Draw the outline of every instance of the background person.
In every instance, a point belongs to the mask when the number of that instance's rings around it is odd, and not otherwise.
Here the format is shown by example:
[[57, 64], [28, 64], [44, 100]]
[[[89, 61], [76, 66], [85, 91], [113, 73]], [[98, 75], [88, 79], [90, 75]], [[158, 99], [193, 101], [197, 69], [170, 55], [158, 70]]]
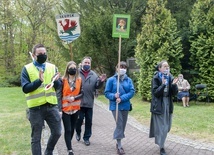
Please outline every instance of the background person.
[[[45, 151], [45, 155], [52, 155], [55, 146], [58, 140], [61, 135], [61, 119], [58, 108], [57, 103], [56, 91], [55, 90], [59, 88], [61, 84], [60, 80], [58, 80], [60, 74], [55, 72], [57, 72], [56, 66], [50, 63], [46, 62], [47, 54], [45, 46], [41, 44], [38, 44], [33, 47], [32, 54], [34, 61], [24, 66], [22, 70], [21, 77], [21, 81], [22, 89], [25, 94], [27, 102], [27, 105], [29, 109], [29, 119], [31, 126], [31, 149], [33, 155], [42, 155], [41, 148], [41, 135], [43, 126], [45, 120], [50, 128], [51, 133], [48, 141], [46, 150]], [[45, 86], [49, 84], [56, 75], [53, 87], [48, 90], [45, 90]]]
[[78, 71], [76, 63], [73, 61], [71, 61], [67, 64], [64, 75], [62, 79], [63, 83], [62, 98], [62, 118], [65, 132], [64, 133], [64, 137], [68, 152], [68, 155], [73, 155], [72, 142], [71, 143], [74, 133], [74, 132], [76, 125], [76, 121], [78, 117], [78, 113], [80, 109], [80, 104], [82, 96], [83, 96], [82, 81]]
[[[116, 127], [114, 131], [113, 139], [116, 139], [117, 143], [116, 144], [117, 153], [120, 155], [125, 154], [124, 150], [122, 146], [121, 141], [125, 136], [125, 134], [124, 134], [128, 116], [128, 113], [130, 109], [130, 99], [134, 96], [135, 92], [134, 86], [132, 80], [128, 77], [126, 73], [127, 71], [127, 66], [125, 62], [121, 60], [120, 65], [120, 66], [116, 65], [116, 74], [108, 79], [106, 84], [105, 91], [105, 97], [109, 99], [109, 104], [110, 104], [109, 108], [112, 112], [114, 118], [116, 121], [116, 104], [118, 104], [118, 119], [116, 123]], [[120, 76], [119, 83], [119, 94], [117, 91], [118, 71]]]
[[89, 57], [84, 57], [81, 63], [82, 68], [79, 71], [80, 76], [82, 80], [83, 91], [84, 93], [83, 97], [81, 100], [79, 115], [76, 126], [76, 138], [78, 142], [81, 138], [81, 127], [85, 116], [85, 129], [83, 137], [84, 142], [86, 146], [90, 145], [90, 141], [89, 140], [92, 134], [92, 123], [94, 100], [94, 96], [95, 90], [101, 88], [102, 85], [106, 78], [106, 76], [107, 75], [103, 74], [99, 77], [98, 76], [92, 69], [91, 71], [91, 58]]
[[185, 79], [184, 79], [182, 74], [179, 74], [178, 76], [178, 80], [177, 84], [178, 88], [178, 93], [177, 98], [182, 100], [183, 106], [184, 107], [189, 107], [189, 94], [190, 86], [189, 82]]
[[158, 70], [153, 77], [151, 85], [152, 85], [151, 91], [152, 97], [151, 106], [151, 110], [150, 108], [151, 114], [150, 131], [149, 136], [150, 138], [155, 137], [155, 144], [159, 145], [160, 149], [160, 155], [166, 155], [166, 153], [164, 147], [165, 142], [167, 135], [171, 128], [172, 119], [173, 107], [173, 96], [177, 94], [178, 90], [176, 83], [179, 80], [176, 78], [174, 79], [169, 70], [169, 66], [167, 61], [163, 60], [157, 66], [157, 70]]

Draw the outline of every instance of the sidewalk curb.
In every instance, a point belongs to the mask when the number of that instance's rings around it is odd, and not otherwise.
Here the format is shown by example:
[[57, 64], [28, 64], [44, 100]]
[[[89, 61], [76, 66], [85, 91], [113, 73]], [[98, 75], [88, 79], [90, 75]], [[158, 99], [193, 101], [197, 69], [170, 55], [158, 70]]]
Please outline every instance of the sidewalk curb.
[[[168, 133], [167, 139], [173, 142], [179, 143], [185, 145], [191, 146], [197, 149], [202, 149], [209, 150], [214, 152], [214, 144], [201, 142], [182, 137]], [[149, 134], [149, 127], [143, 125], [138, 122], [135, 118], [130, 115], [129, 115], [127, 123], [141, 131], [145, 133]], [[95, 104], [109, 111], [108, 106], [108, 104], [106, 104], [96, 99], [95, 100]]]
[[[193, 140], [186, 138], [174, 135], [169, 133], [167, 139], [168, 144], [169, 148], [171, 144], [172, 142], [174, 146], [175, 144], [175, 148], [171, 147], [171, 149], [167, 150], [170, 151], [174, 150], [174, 154], [177, 151], [183, 155], [192, 154], [190, 155], [200, 154], [203, 152], [202, 154], [208, 152], [208, 154], [214, 154], [214, 144], [201, 142], [199, 141]], [[149, 142], [148, 144], [151, 145], [152, 143], [152, 146], [148, 146], [148, 150], [144, 150], [144, 151], [148, 151], [147, 153], [145, 152], [143, 153], [146, 154], [151, 153], [149, 149], [151, 149], [156, 146], [154, 145], [153, 147], [153, 142], [147, 137], [149, 133], [149, 127], [143, 125], [138, 122], [135, 118], [130, 115], [129, 114], [127, 125], [131, 126], [131, 127], [137, 129], [134, 131], [138, 130], [142, 132], [142, 136], [143, 134]], [[42, 136], [42, 150], [44, 153], [50, 133], [50, 132], [48, 127], [46, 123], [45, 125], [45, 129], [43, 129]], [[111, 112], [109, 109], [109, 105], [102, 102], [96, 99], [95, 100], [95, 105], [99, 107], [104, 110], [107, 115], [108, 112], [111, 116]], [[95, 149], [97, 148], [99, 144], [92, 144], [91, 148], [86, 147], [89, 154], [90, 155], [90, 151], [92, 155], [94, 155], [92, 150], [89, 149]], [[53, 155], [64, 155], [63, 152], [60, 152], [62, 148], [57, 148], [56, 146]], [[59, 145], [65, 147], [63, 135], [64, 134], [62, 129], [62, 134], [61, 139], [58, 144]], [[74, 140], [75, 145], [77, 146], [81, 145], [81, 141], [79, 143]], [[143, 145], [136, 141], [131, 141], [139, 145]], [[198, 153], [196, 152], [190, 152], [194, 150], [200, 151]], [[179, 146], [182, 146], [186, 148], [186, 149], [179, 148]], [[101, 140], [98, 136], [98, 140]], [[84, 150], [85, 146], [82, 146], [83, 148]], [[77, 152], [78, 155], [78, 153], [82, 155], [81, 153]], [[181, 152], [184, 151], [183, 153]]]

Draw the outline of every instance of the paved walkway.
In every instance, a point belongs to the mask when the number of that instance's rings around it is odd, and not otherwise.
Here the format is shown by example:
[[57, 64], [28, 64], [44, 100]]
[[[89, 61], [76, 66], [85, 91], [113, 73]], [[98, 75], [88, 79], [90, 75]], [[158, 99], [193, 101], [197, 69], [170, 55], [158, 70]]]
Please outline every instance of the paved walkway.
[[[115, 140], [113, 140], [113, 133], [115, 126], [115, 122], [111, 113], [108, 109], [108, 105], [104, 104], [97, 100], [95, 100], [95, 104], [94, 109], [92, 136], [90, 139], [91, 145], [89, 146], [85, 146], [82, 138], [78, 143], [74, 137], [72, 143], [75, 155], [116, 155]], [[149, 128], [142, 125], [133, 118], [134, 117], [129, 116], [128, 121], [125, 132], [126, 138], [123, 139], [122, 142], [123, 147], [127, 155], [159, 155], [159, 148], [154, 142], [154, 138], [148, 138]], [[207, 144], [180, 137], [169, 134], [168, 135], [165, 145], [165, 148], [168, 155], [214, 155], [214, 144]], [[55, 150], [53, 155], [68, 155], [66, 148], [64, 140], [64, 136], [63, 134], [58, 142]], [[47, 126], [43, 133], [43, 150], [46, 145], [47, 139], [49, 132]]]

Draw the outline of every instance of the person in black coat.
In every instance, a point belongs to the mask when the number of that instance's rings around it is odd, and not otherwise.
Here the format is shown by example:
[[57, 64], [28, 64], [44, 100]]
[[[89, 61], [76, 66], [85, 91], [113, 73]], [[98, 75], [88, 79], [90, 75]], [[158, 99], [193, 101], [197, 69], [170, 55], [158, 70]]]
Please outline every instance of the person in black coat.
[[164, 150], [164, 145], [167, 135], [171, 128], [172, 119], [173, 107], [173, 101], [172, 97], [177, 94], [178, 90], [178, 88], [176, 84], [178, 80], [177, 78], [174, 79], [169, 70], [169, 66], [167, 61], [163, 60], [157, 66], [157, 70], [158, 70], [153, 77], [152, 82], [151, 92], [152, 94], [152, 99], [150, 113], [151, 111], [151, 118], [150, 129], [149, 138], [151, 138], [155, 137], [155, 144], [159, 145], [160, 149], [160, 155], [166, 155], [165, 148]]

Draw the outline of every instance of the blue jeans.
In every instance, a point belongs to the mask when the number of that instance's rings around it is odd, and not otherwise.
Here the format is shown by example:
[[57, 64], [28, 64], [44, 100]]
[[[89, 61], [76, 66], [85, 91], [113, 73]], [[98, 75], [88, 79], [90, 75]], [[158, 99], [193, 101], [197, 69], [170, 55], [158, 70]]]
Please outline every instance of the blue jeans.
[[89, 140], [90, 136], [91, 138], [92, 132], [92, 122], [93, 112], [93, 108], [80, 107], [82, 108], [79, 111], [79, 116], [77, 120], [76, 129], [76, 133], [79, 135], [81, 135], [81, 127], [83, 122], [84, 116], [85, 118], [85, 130], [83, 138], [84, 142], [85, 140]]
[[35, 155], [42, 155], [41, 148], [41, 139], [42, 129], [44, 125], [44, 121], [46, 121], [50, 129], [51, 133], [51, 134], [48, 141], [47, 146], [45, 153], [45, 155], [52, 155], [53, 153], [54, 148], [57, 142], [61, 135], [61, 119], [59, 113], [58, 107], [56, 105], [52, 105], [47, 103], [47, 104], [41, 106], [35, 107], [29, 109], [29, 120], [31, 124], [31, 130], [32, 128], [31, 135], [31, 146], [32, 154]]

